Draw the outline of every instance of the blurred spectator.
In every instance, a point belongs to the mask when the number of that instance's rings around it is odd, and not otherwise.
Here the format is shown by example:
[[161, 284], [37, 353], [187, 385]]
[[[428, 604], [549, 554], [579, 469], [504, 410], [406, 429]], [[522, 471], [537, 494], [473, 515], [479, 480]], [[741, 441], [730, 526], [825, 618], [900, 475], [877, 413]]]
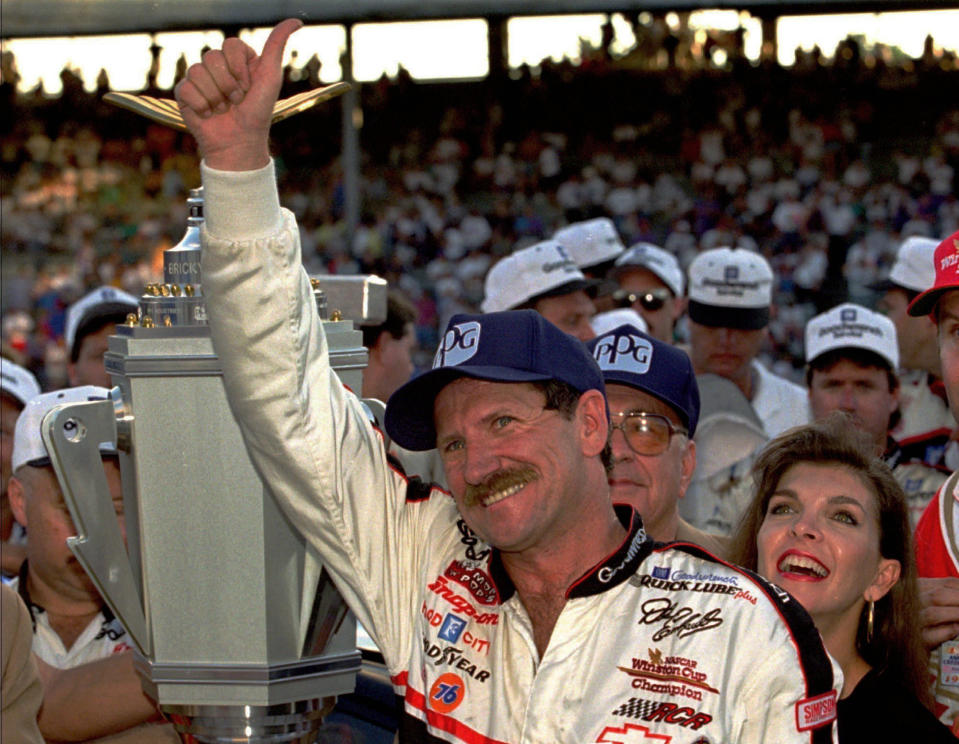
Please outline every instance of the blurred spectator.
[[7, 494], [7, 487], [12, 471], [11, 465], [16, 421], [24, 406], [34, 397], [40, 394], [40, 387], [32, 374], [18, 365], [4, 358], [0, 358], [0, 521], [0, 570], [3, 576], [15, 576], [26, 556], [26, 534], [23, 526], [15, 520]]
[[387, 296], [387, 314], [383, 324], [362, 326], [363, 342], [369, 352], [368, 364], [363, 371], [362, 397], [375, 399], [386, 402], [395, 390], [410, 379], [414, 369], [412, 354], [416, 341], [414, 326], [416, 310], [409, 301], [394, 289], [390, 289]]
[[675, 256], [659, 247], [649, 243], [636, 243], [617, 259], [611, 274], [618, 284], [621, 291], [618, 301], [627, 303], [643, 317], [650, 329], [650, 335], [666, 343], [673, 343], [675, 339], [675, 326], [684, 309], [684, 294], [685, 278]]
[[[145, 694], [133, 666], [132, 653], [125, 630], [103, 602], [95, 586], [68, 547], [67, 538], [77, 534], [39, 430], [45, 415], [59, 404], [107, 397], [108, 390], [86, 385], [33, 397], [17, 420], [12, 461], [13, 472], [8, 491], [15, 518], [28, 529], [27, 556], [11, 585], [17, 590], [31, 614], [34, 623], [33, 648], [45, 692], [38, 724], [46, 739], [78, 741], [107, 736], [125, 737], [110, 741], [149, 742], [178, 742], [171, 725], [163, 724], [153, 702]], [[115, 452], [101, 445], [104, 473], [117, 512], [120, 528], [125, 534], [120, 473]]]
[[100, 287], [67, 308], [66, 318], [65, 341], [70, 355], [68, 369], [70, 385], [95, 385], [108, 388], [112, 386], [109, 375], [104, 366], [103, 356], [107, 349], [107, 338], [115, 333], [116, 325], [125, 322], [128, 314], [137, 312], [138, 302], [134, 296], [113, 287]]
[[773, 276], [771, 268], [762, 256], [741, 249], [719, 248], [699, 255], [689, 268], [690, 356], [697, 374], [712, 373], [729, 379], [735, 383], [750, 402], [769, 437], [774, 437], [787, 429], [808, 421], [808, 406], [803, 388], [772, 373], [756, 360], [768, 334]]
[[907, 311], [909, 304], [921, 293], [932, 287], [935, 273], [933, 255], [938, 241], [921, 237], [909, 237], [900, 245], [895, 262], [886, 278], [870, 286], [883, 294], [878, 303], [879, 310], [886, 314], [896, 327], [900, 358], [900, 416], [890, 433], [911, 453], [929, 465], [943, 464], [945, 448], [955, 424], [948, 407], [942, 382], [936, 334], [937, 330], [934, 319], [928, 316], [912, 317]]
[[872, 444], [876, 454], [885, 460], [905, 493], [911, 529], [946, 477], [947, 473], [919, 461], [911, 461], [909, 455], [889, 433], [898, 414], [900, 386], [898, 377], [899, 355], [895, 326], [889, 318], [852, 303], [844, 303], [810, 320], [806, 328], [807, 381], [811, 413], [815, 421], [823, 420], [837, 410], [851, 416], [861, 434]]
[[[889, 269], [898, 243], [910, 235], [948, 234], [959, 227], [956, 168], [959, 164], [959, 108], [940, 91], [955, 88], [956, 56], [929, 45], [918, 62], [894, 57], [885, 49], [844, 42], [839, 49], [800, 53], [796, 67], [781, 68], [768, 53], [757, 66], [737, 64], [741, 47], [734, 34], [711, 34], [703, 45], [680, 14], [676, 27], [659, 17], [630, 21], [638, 31], [636, 46], [619, 58], [586, 50], [582, 65], [547, 60], [510, 78], [411, 86], [407, 74], [362, 89], [362, 106], [378, 113], [364, 121], [360, 230], [347, 241], [342, 171], [336, 150], [340, 119], [331, 108], [319, 107], [299, 117], [275, 142], [282, 201], [297, 212], [310, 271], [377, 271], [393, 282], [410, 275], [419, 291], [408, 293], [423, 309], [416, 333], [426, 347], [434, 346], [438, 328], [454, 311], [476, 312], [484, 294], [477, 267], [491, 264], [525, 240], [533, 243], [565, 224], [597, 217], [611, 217], [627, 245], [643, 240], [665, 247], [686, 269], [698, 251], [721, 245], [748, 247], [768, 257], [776, 272], [769, 362], [794, 379], [800, 376], [803, 322], [847, 296], [869, 306], [875, 299], [867, 288]], [[5, 53], [3, 85], [10, 112], [2, 131], [2, 297], [4, 353], [33, 371], [46, 390], [66, 383], [64, 309], [91, 288], [110, 284], [137, 296], [146, 282], [163, 279], [159, 253], [183, 233], [186, 189], [196, 184], [198, 166], [192, 140], [105, 105], [70, 72], [62, 96], [15, 91], [16, 61]], [[316, 63], [286, 76], [289, 95], [316, 81]], [[603, 100], [603, 107], [569, 106], [569, 100]], [[909, 131], [903, 133], [902, 110], [910, 110]], [[722, 48], [730, 59], [721, 66], [714, 51]]]
[[550, 239], [522, 249], [502, 259], [490, 269], [485, 282], [485, 295], [482, 306], [483, 312], [530, 308], [535, 310], [562, 330], [584, 341], [594, 337], [590, 322], [596, 312], [588, 292], [592, 286], [560, 243]]

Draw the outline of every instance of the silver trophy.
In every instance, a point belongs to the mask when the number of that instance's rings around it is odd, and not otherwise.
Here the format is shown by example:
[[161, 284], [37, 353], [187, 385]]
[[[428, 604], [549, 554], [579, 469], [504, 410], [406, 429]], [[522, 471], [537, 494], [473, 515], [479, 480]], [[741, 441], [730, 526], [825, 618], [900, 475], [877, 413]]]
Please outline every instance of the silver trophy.
[[[164, 254], [164, 283], [148, 286], [137, 312], [110, 338], [105, 363], [114, 384], [109, 400], [67, 405], [52, 410], [43, 422], [43, 436], [78, 532], [69, 545], [137, 646], [136, 664], [145, 688], [187, 742], [311, 742], [338, 695], [352, 691], [361, 658], [355, 647], [355, 622], [316, 554], [284, 514], [250, 462], [237, 425], [229, 409], [207, 323], [200, 271], [201, 193], [191, 193], [189, 225], [183, 240]], [[319, 277], [313, 282], [334, 368], [349, 387], [360, 391], [367, 353], [354, 322], [382, 322], [386, 313], [386, 282], [379, 277], [364, 277]], [[125, 547], [104, 477], [98, 446], [104, 440], [114, 443], [119, 453], [124, 495], [127, 542]]]

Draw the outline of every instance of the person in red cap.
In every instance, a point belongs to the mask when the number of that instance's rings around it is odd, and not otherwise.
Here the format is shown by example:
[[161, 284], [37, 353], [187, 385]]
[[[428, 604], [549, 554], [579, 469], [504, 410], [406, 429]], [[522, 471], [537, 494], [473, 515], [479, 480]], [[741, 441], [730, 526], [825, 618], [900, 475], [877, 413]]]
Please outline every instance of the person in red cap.
[[[946, 461], [955, 471], [940, 489], [919, 520], [915, 535], [917, 561], [920, 577], [941, 580], [936, 582], [928, 581], [923, 587], [925, 612], [936, 624], [927, 623], [925, 633], [928, 646], [937, 643], [930, 657], [930, 668], [935, 677], [936, 714], [959, 738], [959, 468], [959, 444], [954, 439], [947, 450]], [[907, 310], [913, 316], [931, 315], [936, 323], [940, 360], [950, 408], [959, 423], [959, 230], [943, 240], [934, 252], [935, 280], [933, 287], [917, 296]]]

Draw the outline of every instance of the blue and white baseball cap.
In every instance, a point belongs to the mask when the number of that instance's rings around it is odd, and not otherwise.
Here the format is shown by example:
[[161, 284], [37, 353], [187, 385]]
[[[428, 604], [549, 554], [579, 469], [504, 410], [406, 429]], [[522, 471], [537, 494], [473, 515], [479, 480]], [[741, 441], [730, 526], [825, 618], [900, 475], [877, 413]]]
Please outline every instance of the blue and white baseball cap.
[[501, 382], [528, 382], [554, 380], [566, 383], [580, 392], [595, 389], [605, 394], [603, 375], [583, 343], [562, 331], [532, 309], [475, 315], [457, 314], [450, 319], [435, 356], [432, 369], [400, 387], [388, 400], [384, 421], [387, 434], [400, 446], [413, 451], [429, 450], [436, 446], [436, 431], [434, 421], [434, 405], [436, 397], [447, 384], [462, 377]]
[[606, 383], [618, 383], [630, 386], [661, 400], [674, 410], [688, 430], [690, 438], [694, 435], [700, 411], [700, 396], [691, 361], [684, 351], [658, 340], [640, 331], [630, 324], [626, 324], [587, 342], [587, 346], [600, 368]]

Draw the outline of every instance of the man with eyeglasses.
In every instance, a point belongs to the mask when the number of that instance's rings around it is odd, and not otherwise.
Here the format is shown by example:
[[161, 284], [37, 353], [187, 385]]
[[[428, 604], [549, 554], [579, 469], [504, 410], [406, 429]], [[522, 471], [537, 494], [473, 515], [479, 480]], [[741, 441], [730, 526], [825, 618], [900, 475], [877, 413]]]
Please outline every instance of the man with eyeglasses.
[[[530, 309], [451, 317], [430, 370], [399, 388], [386, 404], [385, 428], [396, 443], [410, 450], [438, 449], [450, 488], [448, 493], [411, 481], [388, 459], [380, 433], [330, 367], [325, 335], [302, 264], [295, 218], [280, 206], [267, 135], [280, 86], [284, 41], [302, 22], [291, 19], [276, 26], [259, 56], [238, 39], [227, 39], [222, 51], [209, 51], [176, 88], [180, 108], [200, 147], [206, 203], [203, 270], [210, 325], [230, 405], [258, 471], [292, 522], [316, 550], [355, 614], [381, 650], [402, 710], [399, 742], [599, 742], [637, 738], [670, 740], [684, 723], [698, 737], [729, 744], [761, 741], [831, 743], [840, 670], [831, 663], [807, 614], [770, 584], [716, 560], [696, 546], [657, 547], [633, 509], [610, 501], [604, 458], [610, 433], [602, 373], [584, 345]], [[765, 641], [751, 650], [745, 632]], [[730, 646], [743, 653], [715, 653]]]
[[[718, 555], [724, 555], [725, 546], [720, 538], [695, 528], [680, 517], [678, 504], [689, 486], [696, 464], [696, 446], [693, 440], [700, 411], [699, 391], [689, 358], [683, 351], [644, 334], [631, 325], [623, 325], [587, 343], [602, 370], [610, 409], [612, 466], [608, 476], [612, 501], [629, 503], [641, 514], [646, 531], [653, 539], [663, 542], [676, 540], [695, 543]], [[609, 350], [648, 347], [648, 351], [640, 356], [611, 354]]]
[[650, 335], [666, 343], [673, 343], [676, 324], [684, 310], [684, 275], [675, 256], [652, 243], [641, 242], [632, 246], [617, 258], [610, 275], [618, 284], [619, 288], [612, 296], [619, 307], [632, 307], [646, 320]]

